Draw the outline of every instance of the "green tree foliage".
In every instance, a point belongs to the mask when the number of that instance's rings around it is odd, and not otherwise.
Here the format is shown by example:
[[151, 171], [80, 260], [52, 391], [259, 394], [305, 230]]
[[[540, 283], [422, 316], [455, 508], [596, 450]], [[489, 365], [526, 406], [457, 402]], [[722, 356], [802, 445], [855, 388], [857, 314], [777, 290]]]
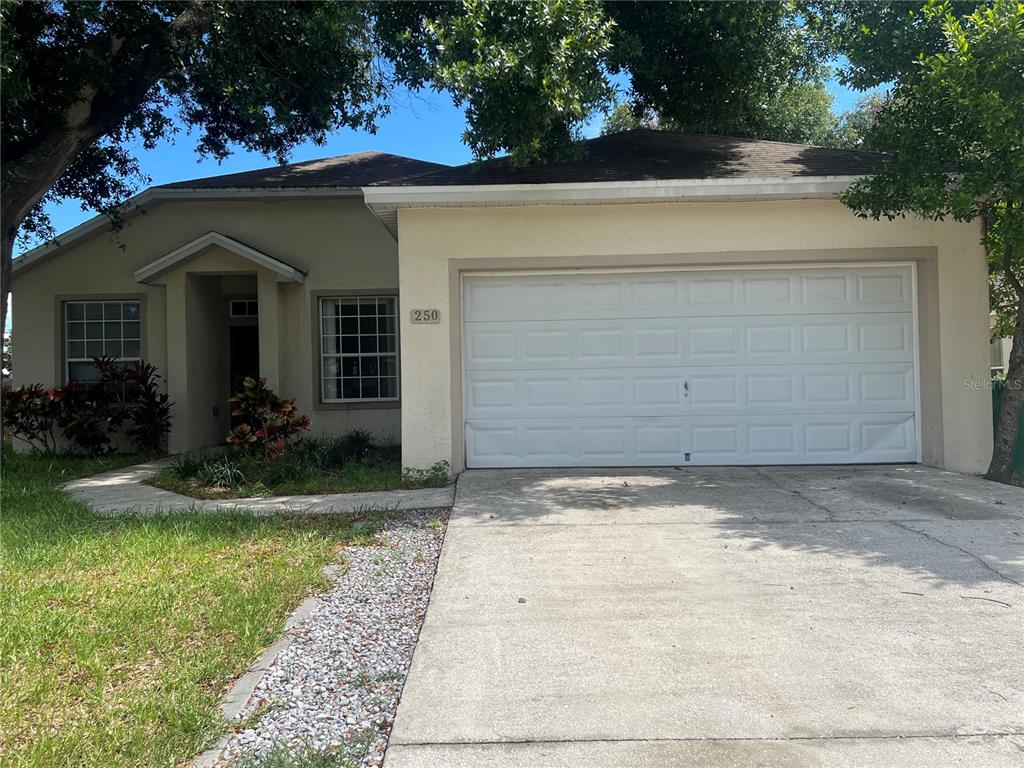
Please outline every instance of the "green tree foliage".
[[823, 82], [806, 80], [790, 84], [769, 96], [762, 106], [760, 115], [753, 125], [754, 135], [772, 140], [819, 145], [830, 145], [837, 123], [832, 108], [833, 98]]
[[651, 110], [637, 110], [630, 102], [622, 101], [617, 103], [604, 118], [602, 123], [601, 134], [606, 135], [642, 128], [651, 129], [661, 129], [670, 130], [675, 127], [670, 124], [662, 124], [655, 113]]
[[430, 60], [434, 85], [451, 90], [457, 103], [466, 107], [468, 127], [463, 137], [478, 158], [507, 150], [515, 162], [524, 163], [572, 151], [577, 126], [597, 108], [609, 102], [612, 92], [600, 65], [610, 46], [611, 23], [603, 16], [601, 4], [595, 0], [564, 0], [554, 3], [510, 3], [497, 0], [463, 0], [464, 13], [456, 18], [426, 23], [426, 30], [432, 37]]
[[876, 149], [871, 144], [870, 134], [878, 115], [886, 102], [886, 96], [877, 91], [872, 91], [861, 96], [858, 100], [855, 108], [845, 112], [835, 120], [827, 144], [833, 147], [845, 149]]
[[[832, 111], [832, 97], [822, 81], [800, 81], [784, 87], [757, 106], [757, 115], [748, 124], [748, 128], [737, 133], [742, 136], [780, 141], [827, 146], [839, 146], [841, 124]], [[609, 134], [642, 127], [669, 130], [686, 130], [673, 118], [662, 118], [652, 109], [624, 101], [616, 105], [606, 117], [602, 126], [602, 134]]]
[[[628, 73], [630, 84], [628, 100], [637, 116], [652, 111], [663, 125], [670, 123], [681, 131], [758, 137], [780, 127], [791, 128], [788, 119], [766, 124], [765, 115], [774, 109], [776, 117], [783, 111], [780, 99], [793, 111], [814, 98], [813, 83], [822, 72], [794, 2], [623, 2], [606, 4], [606, 13], [615, 23], [607, 65], [612, 73]], [[811, 89], [797, 89], [793, 87], [809, 79]]]
[[[821, 61], [848, 48], [873, 52], [878, 48], [893, 53], [893, 40], [903, 40], [899, 24], [910, 18], [917, 24], [914, 7], [903, 3], [825, 2], [809, 3], [620, 3], [609, 11], [618, 24], [613, 33], [614, 48], [609, 56], [611, 70], [629, 75], [631, 85], [626, 97], [607, 115], [602, 131], [610, 134], [639, 126], [703, 133], [714, 133], [844, 148], [859, 147], [882, 98], [874, 93], [866, 95], [854, 110], [837, 117], [824, 78], [828, 71]], [[887, 61], [886, 68], [852, 64], [841, 72], [843, 81], [856, 87], [874, 87], [892, 78], [895, 64]], [[861, 29], [862, 23], [885, 24], [887, 29]], [[914, 58], [905, 52], [895, 58], [903, 65]]]
[[172, 113], [196, 133], [199, 152], [223, 158], [235, 144], [283, 158], [298, 141], [323, 141], [329, 131], [340, 127], [371, 128], [381, 109], [387, 82], [377, 67], [367, 31], [368, 8], [354, 4], [321, 3], [145, 2], [110, 2], [8, 2], [0, 6], [0, 73], [3, 81], [0, 150], [3, 310], [4, 319], [14, 237], [18, 231], [45, 236], [51, 233], [40, 206], [50, 200], [72, 197], [83, 201], [83, 206], [115, 214], [117, 204], [144, 182], [136, 157], [125, 146], [135, 139], [148, 149], [175, 132]]
[[193, 133], [199, 154], [222, 158], [239, 146], [282, 160], [300, 141], [324, 142], [328, 134], [343, 127], [373, 131], [396, 86], [447, 88], [466, 109], [469, 143], [480, 157], [507, 150], [522, 161], [569, 151], [576, 124], [606, 103], [610, 92], [599, 60], [607, 52], [610, 25], [596, 0], [537, 0], [523, 5], [477, 0], [459, 2], [250, 2], [199, 0], [68, 2], [4, 2], [0, 8], [0, 74], [3, 78], [0, 153], [3, 319], [16, 233], [46, 237], [53, 235], [41, 207], [50, 200], [73, 198], [116, 219], [119, 204], [146, 181], [128, 143], [138, 140], [147, 150], [179, 130], [175, 118]]
[[944, 42], [941, 50], [921, 56], [916, 67], [904, 71], [869, 133], [871, 143], [889, 151], [893, 157], [881, 172], [854, 185], [843, 199], [860, 217], [892, 218], [909, 214], [936, 219], [951, 217], [959, 221], [984, 220], [984, 237], [1000, 299], [1014, 307], [1014, 341], [989, 477], [1004, 481], [1011, 480], [1013, 450], [1018, 435], [1020, 409], [1024, 400], [1024, 4], [1009, 0], [997, 0], [990, 6], [982, 7], [965, 16], [956, 16], [949, 5], [930, 5], [922, 12], [929, 23], [940, 25]]
[[[938, 6], [938, 0], [807, 0], [802, 8], [807, 33], [814, 41], [814, 47], [820, 54], [839, 53], [849, 61], [839, 72], [841, 82], [859, 90], [869, 90], [901, 80], [916, 69], [920, 56], [940, 52], [947, 45], [942, 15], [929, 12]], [[945, 11], [957, 16], [968, 14], [980, 5], [980, 0], [956, 0], [942, 4]]]
[[[866, 139], [878, 113], [885, 102], [885, 98], [881, 93], [873, 91], [860, 97], [855, 108], [836, 116], [832, 109], [833, 99], [824, 83], [803, 81], [782, 91], [764, 105], [753, 135], [759, 138], [845, 149], [870, 149]], [[638, 114], [637, 108], [626, 100], [618, 103], [607, 115], [602, 126], [602, 135], [640, 128], [679, 130], [679, 126], [672, 120], [661, 120], [653, 110], [647, 109]]]

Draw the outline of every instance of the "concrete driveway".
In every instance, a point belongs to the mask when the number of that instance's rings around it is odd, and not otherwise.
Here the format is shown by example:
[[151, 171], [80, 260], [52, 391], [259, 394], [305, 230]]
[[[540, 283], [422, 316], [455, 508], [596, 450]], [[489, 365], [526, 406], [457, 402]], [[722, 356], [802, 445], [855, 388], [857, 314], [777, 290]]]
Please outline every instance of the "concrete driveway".
[[429, 609], [387, 751], [386, 768], [702, 766], [800, 766], [914, 768], [921, 766], [1021, 766], [1024, 752], [1024, 490], [918, 466], [554, 471], [471, 471], [462, 475]]

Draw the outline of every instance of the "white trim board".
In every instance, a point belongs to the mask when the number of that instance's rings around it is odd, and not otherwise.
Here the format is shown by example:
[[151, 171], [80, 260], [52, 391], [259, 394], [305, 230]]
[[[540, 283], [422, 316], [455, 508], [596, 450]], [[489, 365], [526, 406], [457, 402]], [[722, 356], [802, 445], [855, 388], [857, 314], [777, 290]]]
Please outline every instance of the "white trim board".
[[302, 283], [305, 279], [305, 273], [277, 259], [218, 232], [212, 231], [164, 255], [134, 272], [134, 279], [141, 283], [150, 283], [172, 271], [182, 264], [196, 257], [204, 250], [213, 246], [219, 246], [277, 274], [281, 280]]
[[500, 207], [530, 205], [576, 205], [648, 203], [674, 201], [737, 201], [767, 199], [830, 199], [843, 192], [863, 176], [849, 176], [756, 177], [606, 182], [429, 186], [376, 186], [363, 188], [365, 203], [394, 235], [397, 231], [397, 211], [401, 208], [434, 207]]

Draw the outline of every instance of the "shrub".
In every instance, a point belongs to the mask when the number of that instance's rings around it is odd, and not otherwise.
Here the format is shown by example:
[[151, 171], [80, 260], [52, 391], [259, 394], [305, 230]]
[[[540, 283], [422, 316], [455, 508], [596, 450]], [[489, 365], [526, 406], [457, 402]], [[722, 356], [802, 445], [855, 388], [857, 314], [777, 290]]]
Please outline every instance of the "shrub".
[[120, 426], [120, 416], [99, 387], [78, 385], [72, 382], [62, 387], [47, 389], [38, 384], [15, 388], [4, 387], [3, 403], [6, 426], [17, 437], [25, 441], [37, 450], [53, 455], [58, 449], [57, 431], [77, 449], [91, 455], [98, 455], [109, 451], [112, 432]]
[[157, 369], [149, 363], [139, 362], [127, 367], [110, 358], [93, 358], [102, 376], [99, 382], [90, 384], [70, 382], [61, 387], [46, 390], [39, 384], [12, 388], [5, 385], [3, 391], [3, 407], [6, 426], [12, 433], [38, 450], [52, 454], [58, 450], [58, 431], [77, 451], [98, 455], [111, 451], [113, 435], [127, 422], [130, 426], [126, 433], [137, 450], [148, 453], [160, 450], [164, 436], [170, 431], [170, 404], [167, 395], [159, 391]]
[[294, 399], [288, 400], [283, 399], [266, 386], [266, 378], [255, 379], [248, 377], [243, 380], [243, 390], [229, 399], [231, 415], [240, 418], [240, 424], [228, 434], [227, 443], [238, 449], [261, 453], [268, 459], [278, 458], [297, 439], [302, 430], [308, 430], [310, 425], [309, 417], [298, 414]]
[[12, 434], [26, 442], [38, 451], [51, 454], [57, 450], [57, 418], [59, 411], [59, 406], [48, 391], [39, 384], [15, 387], [4, 384], [2, 392], [2, 401], [4, 425]]
[[332, 452], [337, 454], [338, 464], [343, 464], [349, 461], [360, 461], [368, 457], [375, 446], [372, 435], [365, 429], [353, 429], [331, 443]]
[[169, 396], [161, 391], [158, 382], [161, 378], [153, 364], [142, 361], [136, 362], [127, 367], [116, 364], [116, 360], [97, 358], [96, 362], [103, 378], [102, 383], [113, 399], [120, 402], [122, 417], [132, 423], [126, 432], [136, 449], [143, 453], [160, 452], [171, 426]]
[[112, 435], [123, 423], [123, 414], [116, 401], [103, 385], [81, 385], [70, 381], [65, 386], [51, 390], [50, 395], [58, 404], [57, 423], [63, 434], [77, 449], [90, 455], [99, 455], [111, 451]]
[[226, 455], [215, 456], [192, 454], [185, 454], [176, 459], [170, 468], [173, 475], [182, 480], [193, 480], [205, 487], [233, 488], [247, 483], [250, 475], [254, 475], [252, 462], [246, 456], [236, 455]]
[[226, 455], [203, 463], [196, 478], [204, 485], [210, 487], [225, 487], [230, 488], [246, 483], [246, 476], [241, 464], [236, 458]]
[[307, 438], [290, 443], [279, 453], [271, 457], [258, 450], [238, 450], [219, 456], [187, 455], [179, 457], [169, 470], [179, 480], [193, 481], [204, 487], [234, 488], [245, 484], [248, 492], [255, 492], [259, 489], [308, 482], [315, 484], [319, 478], [337, 474], [347, 467], [364, 467], [371, 471], [388, 466], [386, 450], [376, 445], [368, 432], [356, 430], [356, 434], [350, 433], [341, 436]]
[[200, 495], [210, 494], [214, 497], [228, 494], [256, 496], [278, 493], [330, 493], [397, 488], [442, 487], [449, 482], [449, 464], [441, 461], [426, 469], [401, 469], [395, 447], [378, 445], [366, 431], [338, 436], [307, 438], [291, 443], [277, 455], [270, 457], [264, 452], [243, 450], [229, 451], [219, 456], [195, 454], [180, 457], [166, 470], [157, 475], [154, 485], [189, 494], [198, 491]]
[[183, 454], [171, 462], [170, 468], [174, 475], [182, 479], [191, 479], [198, 476], [204, 466], [208, 463], [209, 459], [197, 454]]

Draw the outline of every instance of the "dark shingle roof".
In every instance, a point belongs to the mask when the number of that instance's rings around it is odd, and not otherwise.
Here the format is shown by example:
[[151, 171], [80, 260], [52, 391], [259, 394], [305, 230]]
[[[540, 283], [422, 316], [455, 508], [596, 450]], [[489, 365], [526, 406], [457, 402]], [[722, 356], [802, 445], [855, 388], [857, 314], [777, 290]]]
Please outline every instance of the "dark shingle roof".
[[356, 188], [379, 182], [448, 169], [449, 166], [386, 153], [369, 151], [236, 173], [181, 181], [163, 185], [159, 188], [180, 189], [234, 189], [245, 188], [264, 189], [287, 188], [344, 187]]
[[600, 137], [583, 142], [583, 155], [578, 159], [515, 167], [507, 157], [473, 163], [409, 178], [378, 182], [380, 186], [433, 186], [568, 183], [758, 177], [831, 176], [862, 175], [876, 170], [886, 157], [880, 154], [777, 142], [720, 136], [709, 136], [645, 129], [638, 129]]

